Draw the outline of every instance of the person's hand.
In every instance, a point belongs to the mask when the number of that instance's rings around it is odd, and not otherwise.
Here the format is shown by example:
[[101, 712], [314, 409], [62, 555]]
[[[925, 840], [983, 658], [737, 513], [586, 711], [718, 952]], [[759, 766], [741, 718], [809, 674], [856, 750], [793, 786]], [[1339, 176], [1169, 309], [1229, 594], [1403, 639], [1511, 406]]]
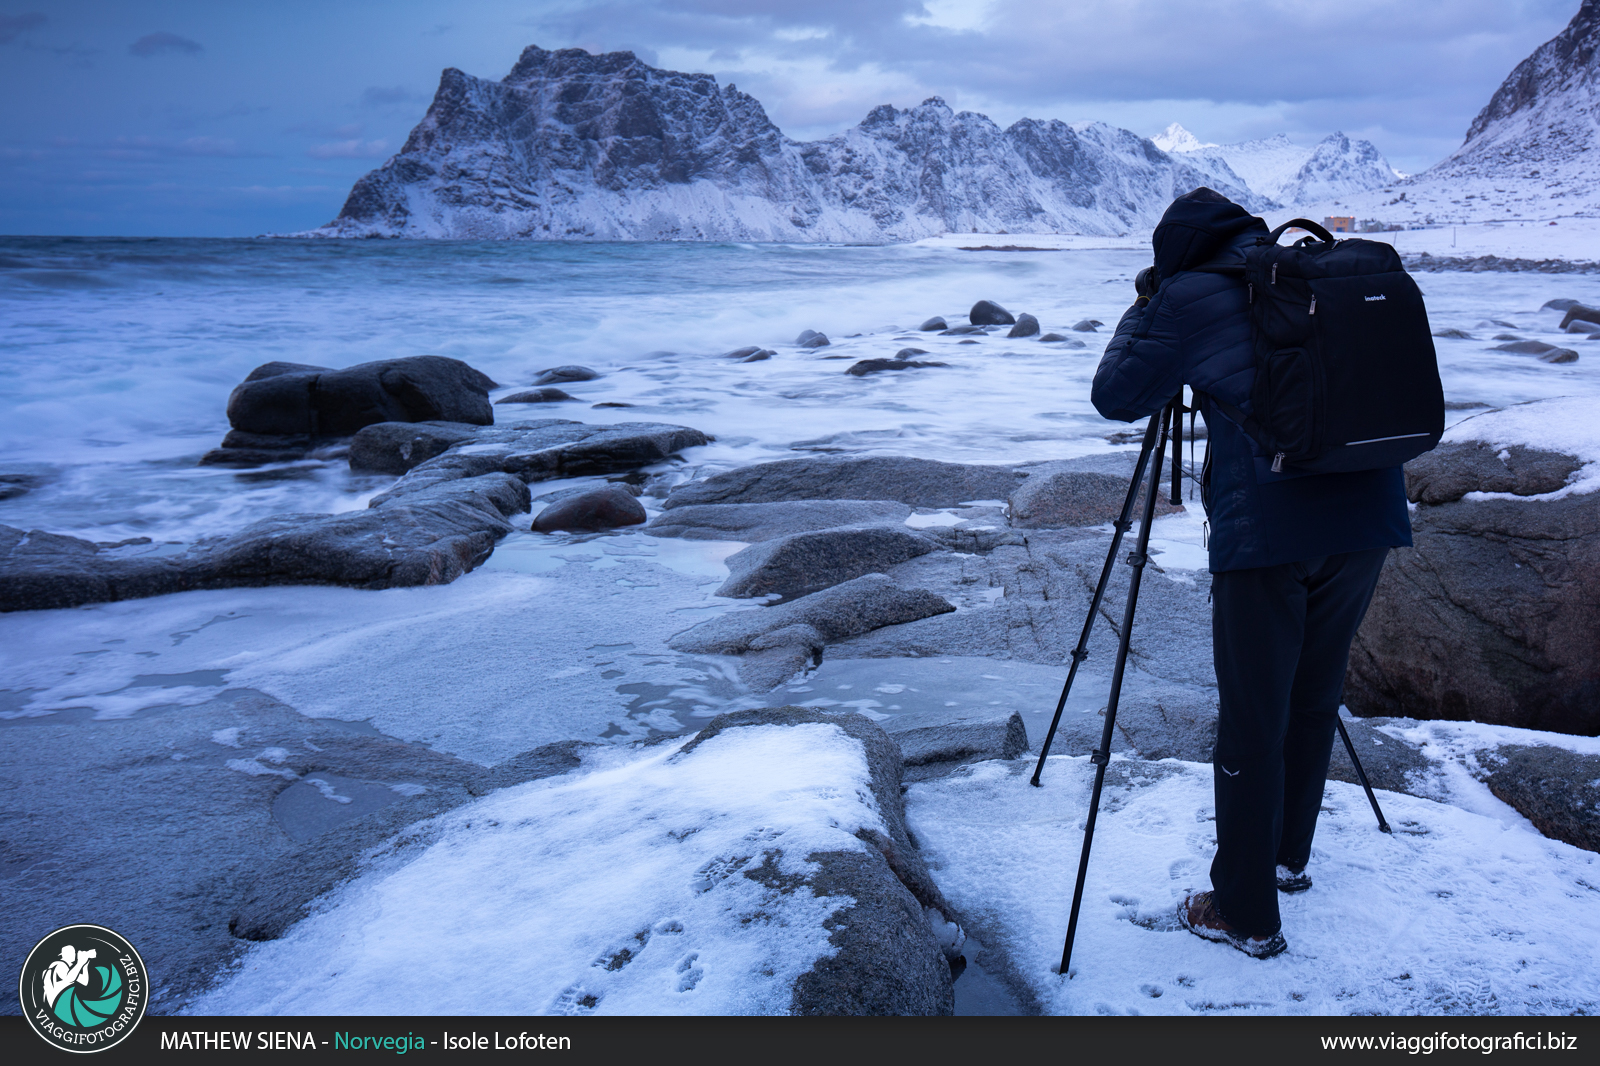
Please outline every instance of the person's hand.
[[1145, 268], [1138, 272], [1134, 281], [1137, 296], [1144, 299], [1152, 298], [1158, 288], [1160, 283], [1156, 269], [1153, 265]]

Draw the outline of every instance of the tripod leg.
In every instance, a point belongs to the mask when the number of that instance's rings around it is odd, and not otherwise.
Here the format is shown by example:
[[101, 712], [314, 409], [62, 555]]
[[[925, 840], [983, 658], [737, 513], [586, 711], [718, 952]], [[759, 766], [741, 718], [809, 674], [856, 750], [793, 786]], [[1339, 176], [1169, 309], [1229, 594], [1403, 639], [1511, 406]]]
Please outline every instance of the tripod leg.
[[1350, 737], [1342, 720], [1336, 716], [1336, 724], [1358, 778], [1365, 790], [1368, 799], [1377, 818], [1380, 830], [1385, 833], [1392, 833], [1392, 829], [1386, 821], [1370, 784], [1354, 748]]
[[1097, 767], [1068, 924], [1059, 974], [1070, 977], [1070, 961], [1081, 904], [1100, 798], [1113, 740], [1116, 714], [1129, 651], [1138, 595], [1147, 556], [1157, 491], [1161, 476], [1168, 418], [1176, 418], [1176, 401], [1160, 413], [1160, 426], [1137, 545], [1127, 560], [1132, 570], [1100, 747], [1091, 753], [1091, 762]]
[[[1119, 517], [1114, 526], [1114, 535], [1085, 619], [1078, 643], [1071, 654], [1071, 665], [1030, 782], [1034, 787], [1040, 787], [1042, 770], [1049, 754], [1079, 665], [1088, 657], [1087, 645], [1125, 533], [1131, 526], [1131, 517], [1158, 434], [1158, 426], [1166, 411], [1151, 418], [1146, 430], [1141, 452]], [[1158, 457], [1154, 467], [1159, 472], [1162, 463]]]

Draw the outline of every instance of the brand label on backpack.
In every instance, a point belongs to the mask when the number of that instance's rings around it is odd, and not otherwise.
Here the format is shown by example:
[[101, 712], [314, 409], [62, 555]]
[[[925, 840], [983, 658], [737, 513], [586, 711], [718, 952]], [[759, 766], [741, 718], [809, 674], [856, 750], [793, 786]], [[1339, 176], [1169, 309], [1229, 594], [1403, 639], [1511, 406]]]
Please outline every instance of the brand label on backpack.
[[1381, 301], [1386, 300], [1386, 296], [1382, 294], [1364, 297], [1366, 302]]

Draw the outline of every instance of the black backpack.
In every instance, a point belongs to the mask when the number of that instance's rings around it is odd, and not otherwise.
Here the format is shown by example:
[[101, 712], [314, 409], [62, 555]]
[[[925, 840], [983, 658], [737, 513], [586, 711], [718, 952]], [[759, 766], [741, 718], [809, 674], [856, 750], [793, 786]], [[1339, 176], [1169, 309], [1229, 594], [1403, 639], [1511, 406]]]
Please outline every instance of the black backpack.
[[[1347, 472], [1397, 466], [1435, 447], [1444, 431], [1444, 405], [1436, 355], [1421, 292], [1390, 244], [1360, 239], [1335, 240], [1321, 225], [1297, 218], [1277, 228], [1246, 250], [1243, 276], [1248, 285], [1256, 366], [1251, 415], [1212, 397], [1218, 408], [1237, 422], [1273, 457], [1272, 471], [1315, 473]], [[1283, 248], [1277, 242], [1282, 232], [1296, 225], [1314, 234]]]

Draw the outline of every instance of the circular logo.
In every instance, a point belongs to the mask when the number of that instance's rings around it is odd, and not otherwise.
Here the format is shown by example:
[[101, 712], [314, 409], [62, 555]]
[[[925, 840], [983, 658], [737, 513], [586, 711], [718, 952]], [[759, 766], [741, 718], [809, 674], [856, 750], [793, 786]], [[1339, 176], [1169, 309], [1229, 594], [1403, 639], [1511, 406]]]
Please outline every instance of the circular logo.
[[148, 972], [133, 945], [112, 930], [97, 925], [79, 924], [60, 928], [41, 939], [28, 956], [19, 979], [19, 996], [22, 1012], [35, 1032], [50, 1044], [67, 1051], [82, 1053], [105, 1050], [126, 1038], [144, 1016], [149, 993]]

